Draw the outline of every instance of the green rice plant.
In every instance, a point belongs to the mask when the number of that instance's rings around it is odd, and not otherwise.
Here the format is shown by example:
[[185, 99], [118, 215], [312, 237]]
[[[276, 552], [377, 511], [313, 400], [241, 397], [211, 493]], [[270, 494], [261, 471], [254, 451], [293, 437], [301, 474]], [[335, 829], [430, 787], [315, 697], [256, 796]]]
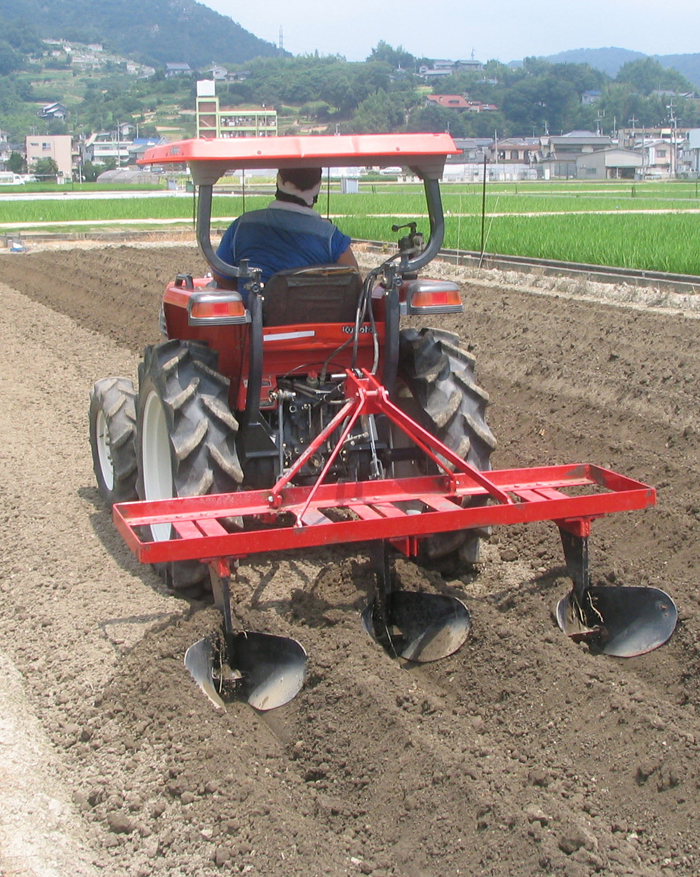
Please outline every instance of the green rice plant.
[[[558, 183], [489, 184], [487, 188], [484, 249], [488, 252], [651, 270], [700, 275], [700, 258], [696, 244], [700, 219], [700, 202], [695, 198], [696, 182], [636, 183], [621, 181], [586, 183], [573, 181]], [[194, 207], [192, 197], [158, 197], [15, 200], [3, 201], [0, 219], [6, 229], [13, 223], [18, 228], [34, 227], [63, 229], [79, 222], [83, 229], [113, 223], [143, 228], [159, 224], [192, 226]], [[390, 228], [414, 221], [427, 237], [429, 230], [424, 193], [421, 185], [363, 184], [359, 194], [343, 195], [333, 190], [329, 200], [323, 190], [316, 206], [351, 237], [395, 243], [400, 234]], [[482, 189], [474, 184], [443, 185], [447, 248], [479, 251], [481, 247]], [[214, 194], [212, 223], [221, 229], [242, 212], [264, 207], [272, 200], [269, 194]]]
[[[495, 217], [486, 222], [485, 248], [487, 252], [619, 267], [696, 275], [700, 275], [700, 253], [696, 245], [700, 216], [683, 214], [647, 215], [620, 214], [616, 215], [522, 217], [518, 216]], [[462, 230], [461, 249], [480, 250], [480, 224], [473, 219]], [[457, 232], [453, 222], [446, 227], [445, 246], [457, 248]]]

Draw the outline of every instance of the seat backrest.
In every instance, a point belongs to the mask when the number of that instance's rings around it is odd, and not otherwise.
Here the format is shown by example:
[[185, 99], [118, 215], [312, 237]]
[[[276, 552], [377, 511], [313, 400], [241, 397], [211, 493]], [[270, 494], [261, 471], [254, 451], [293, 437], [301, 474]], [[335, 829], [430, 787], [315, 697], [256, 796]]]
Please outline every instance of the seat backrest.
[[267, 326], [274, 326], [309, 323], [354, 322], [362, 284], [360, 273], [355, 267], [338, 265], [323, 265], [307, 268], [299, 268], [282, 271], [272, 276], [263, 289], [263, 323]]

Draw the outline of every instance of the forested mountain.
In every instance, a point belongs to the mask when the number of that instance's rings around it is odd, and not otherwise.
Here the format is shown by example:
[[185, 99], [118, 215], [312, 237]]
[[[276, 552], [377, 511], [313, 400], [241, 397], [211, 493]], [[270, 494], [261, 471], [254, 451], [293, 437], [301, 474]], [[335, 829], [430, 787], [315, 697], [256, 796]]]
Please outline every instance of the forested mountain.
[[[593, 68], [604, 72], [614, 78], [622, 67], [627, 63], [649, 57], [642, 53], [614, 47], [607, 48], [570, 50], [549, 56], [543, 59], [551, 63], [562, 63], [587, 64]], [[657, 55], [651, 56], [653, 60], [659, 63], [663, 68], [676, 70], [688, 79], [696, 89], [700, 91], [700, 53], [693, 54]]]
[[218, 63], [243, 63], [255, 57], [271, 57], [279, 54], [277, 47], [253, 35], [232, 20], [192, 0], [113, 0], [41, 0], [0, 0], [0, 18], [10, 22], [17, 21], [30, 22], [43, 38], [65, 39], [83, 43], [101, 43], [112, 50], [158, 67], [167, 62], [187, 62], [194, 66]]
[[691, 54], [658, 56], [653, 58], [666, 68], [672, 68], [676, 70], [684, 76], [695, 86], [696, 90], [700, 91], [700, 53]]
[[597, 70], [601, 71], [614, 78], [621, 67], [626, 63], [647, 57], [642, 53], [616, 47], [606, 47], [608, 48], [568, 50], [543, 58], [552, 64], [561, 63], [586, 64]]

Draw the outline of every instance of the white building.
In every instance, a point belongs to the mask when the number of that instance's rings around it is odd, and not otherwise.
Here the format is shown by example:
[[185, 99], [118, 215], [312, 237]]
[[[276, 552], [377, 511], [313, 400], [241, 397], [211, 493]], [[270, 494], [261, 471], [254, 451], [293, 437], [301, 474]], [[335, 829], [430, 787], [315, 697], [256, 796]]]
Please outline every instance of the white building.
[[639, 174], [642, 164], [642, 156], [640, 152], [622, 148], [614, 147], [590, 153], [581, 154], [576, 159], [576, 175], [578, 179], [594, 180], [605, 179], [635, 179]]
[[72, 139], [70, 135], [40, 135], [26, 137], [26, 154], [27, 166], [30, 172], [37, 160], [49, 158], [54, 160], [58, 168], [59, 175], [68, 180], [72, 179], [72, 151], [71, 147]]
[[83, 161], [90, 161], [94, 164], [101, 165], [113, 161], [120, 166], [128, 163], [130, 151], [133, 146], [133, 141], [120, 137], [116, 138], [114, 132], [102, 132], [92, 135], [85, 143], [83, 149]]

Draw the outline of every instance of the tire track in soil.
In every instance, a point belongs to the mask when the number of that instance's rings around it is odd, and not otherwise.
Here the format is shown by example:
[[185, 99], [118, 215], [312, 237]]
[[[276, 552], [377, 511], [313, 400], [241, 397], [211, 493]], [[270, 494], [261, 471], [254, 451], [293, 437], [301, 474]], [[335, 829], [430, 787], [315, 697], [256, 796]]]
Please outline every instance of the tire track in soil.
[[[386, 659], [362, 631], [356, 614], [370, 585], [367, 558], [358, 548], [258, 559], [243, 566], [237, 610], [247, 625], [297, 637], [310, 653], [310, 679], [297, 700], [263, 719], [239, 704], [222, 717], [211, 710], [181, 668], [184, 648], [219, 622], [213, 609], [202, 610], [132, 642], [125, 654], [106, 653], [91, 600], [70, 590], [55, 602], [53, 628], [78, 623], [83, 662], [100, 667], [85, 698], [85, 670], [41, 627], [41, 609], [34, 603], [37, 570], [16, 577], [9, 596], [17, 610], [0, 624], [8, 648], [27, 679], [38, 712], [67, 767], [69, 782], [107, 874], [368, 874], [412, 877], [451, 874], [689, 875], [699, 871], [693, 816], [698, 806], [698, 610], [697, 407], [699, 355], [691, 320], [483, 286], [470, 281], [464, 288], [466, 315], [439, 323], [474, 344], [480, 383], [491, 391], [490, 423], [500, 441], [495, 466], [591, 460], [660, 485], [660, 508], [595, 523], [593, 574], [624, 584], [660, 584], [678, 600], [683, 622], [668, 647], [630, 662], [596, 657], [564, 638], [552, 624], [551, 607], [567, 589], [555, 527], [545, 525], [500, 530], [487, 548], [480, 572], [446, 584], [465, 594], [474, 622], [472, 637], [458, 654], [429, 667], [407, 668]], [[193, 248], [122, 248], [44, 253], [0, 260], [0, 278], [118, 345], [72, 328], [71, 374], [61, 376], [85, 399], [91, 381], [106, 374], [154, 339], [162, 284], [180, 270], [196, 270]], [[74, 514], [76, 532], [55, 532], [53, 520], [42, 521], [37, 536], [52, 534], [62, 575], [80, 576], [107, 561], [119, 571], [108, 592], [115, 608], [154, 592], [154, 576], [131, 561], [104, 512], [92, 512], [99, 540], [86, 556], [79, 520], [91, 513], [86, 502]], [[45, 465], [31, 470], [36, 493], [78, 460], [78, 485], [93, 499], [85, 414], [71, 400], [61, 405], [63, 446], [37, 444]], [[66, 345], [45, 337], [51, 313], [29, 305], [14, 331], [43, 338], [25, 366], [27, 389], [61, 367]], [[406, 586], [442, 590], [441, 578], [400, 561], [399, 572]], [[34, 522], [38, 504], [17, 489], [9, 504]], [[26, 556], [16, 546], [6, 557], [23, 571]], [[41, 411], [57, 405], [49, 392]]]

